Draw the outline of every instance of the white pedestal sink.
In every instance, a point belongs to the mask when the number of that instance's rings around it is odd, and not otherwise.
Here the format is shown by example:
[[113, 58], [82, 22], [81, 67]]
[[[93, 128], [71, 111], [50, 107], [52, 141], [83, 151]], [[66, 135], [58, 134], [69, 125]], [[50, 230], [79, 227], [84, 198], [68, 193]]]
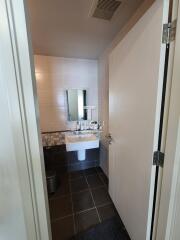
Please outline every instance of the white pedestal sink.
[[77, 152], [78, 156], [78, 160], [81, 161], [85, 160], [86, 156], [86, 150], [85, 149], [83, 150], [78, 150]]
[[78, 160], [81, 161], [85, 160], [86, 156], [86, 149], [100, 148], [99, 147], [99, 137], [92, 133], [75, 132], [67, 132], [65, 135], [66, 151], [77, 151], [78, 153]]

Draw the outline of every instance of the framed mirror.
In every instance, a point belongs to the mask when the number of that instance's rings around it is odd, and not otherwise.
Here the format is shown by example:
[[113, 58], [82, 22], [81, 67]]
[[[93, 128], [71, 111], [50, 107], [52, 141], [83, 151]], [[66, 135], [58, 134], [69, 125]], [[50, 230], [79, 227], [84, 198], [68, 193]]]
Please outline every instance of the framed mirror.
[[87, 100], [87, 92], [86, 90], [78, 89], [69, 89], [67, 90], [66, 91], [67, 106], [68, 114], [68, 121], [74, 121], [87, 120], [87, 110], [83, 108], [86, 106]]

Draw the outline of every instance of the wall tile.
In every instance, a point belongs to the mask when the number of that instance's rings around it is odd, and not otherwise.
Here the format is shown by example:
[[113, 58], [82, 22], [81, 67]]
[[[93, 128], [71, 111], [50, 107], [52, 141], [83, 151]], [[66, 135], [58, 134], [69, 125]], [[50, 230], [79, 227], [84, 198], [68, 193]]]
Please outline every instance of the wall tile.
[[35, 66], [37, 86], [38, 97], [39, 101], [40, 113], [40, 123], [42, 132], [51, 131], [61, 131], [65, 130], [69, 128], [67, 121], [67, 106], [65, 94], [65, 90], [69, 88], [74, 88], [87, 89], [87, 105], [95, 105], [96, 109], [93, 113], [93, 120], [98, 120], [98, 91], [97, 68], [97, 60], [78, 59], [46, 56], [39, 55], [35, 55]]

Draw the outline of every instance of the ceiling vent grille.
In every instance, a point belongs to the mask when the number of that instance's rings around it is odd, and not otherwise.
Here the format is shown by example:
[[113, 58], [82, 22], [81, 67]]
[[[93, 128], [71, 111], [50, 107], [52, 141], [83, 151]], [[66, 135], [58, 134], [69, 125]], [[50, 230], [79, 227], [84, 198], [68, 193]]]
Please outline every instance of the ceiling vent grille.
[[121, 1], [117, 0], [95, 0], [93, 6], [91, 10], [91, 14], [89, 14], [93, 17], [107, 20], [111, 20], [115, 12], [121, 4]]

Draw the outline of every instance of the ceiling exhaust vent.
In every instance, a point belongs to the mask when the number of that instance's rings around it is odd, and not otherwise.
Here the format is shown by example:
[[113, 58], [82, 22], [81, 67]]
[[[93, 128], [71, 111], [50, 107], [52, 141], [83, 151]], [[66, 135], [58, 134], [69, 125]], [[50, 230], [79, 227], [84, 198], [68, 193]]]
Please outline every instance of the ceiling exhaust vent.
[[92, 8], [90, 12], [90, 16], [97, 18], [108, 20], [111, 20], [115, 12], [121, 4], [121, 1], [117, 0], [94, 0], [93, 3]]

